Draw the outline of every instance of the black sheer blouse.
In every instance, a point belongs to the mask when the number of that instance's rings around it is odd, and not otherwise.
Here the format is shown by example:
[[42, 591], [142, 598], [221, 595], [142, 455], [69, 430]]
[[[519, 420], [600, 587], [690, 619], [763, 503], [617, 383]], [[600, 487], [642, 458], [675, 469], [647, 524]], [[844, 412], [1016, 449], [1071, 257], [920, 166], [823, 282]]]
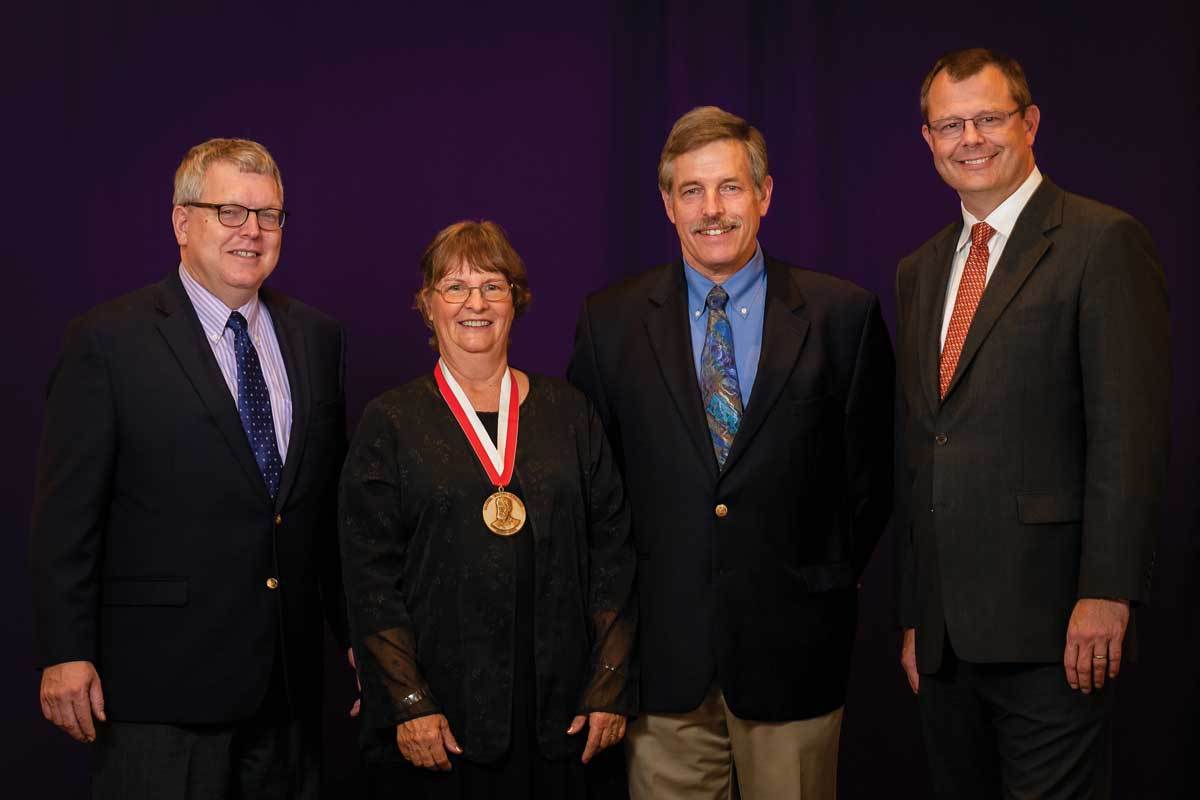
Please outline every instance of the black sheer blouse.
[[[484, 499], [495, 490], [429, 374], [382, 395], [367, 405], [343, 470], [340, 495], [340, 534], [350, 619], [363, 693], [365, 739], [383, 745], [367, 757], [399, 756], [394, 744], [394, 725], [422, 715], [443, 712], [468, 759], [491, 762], [508, 750], [515, 659], [516, 549], [486, 528], [481, 515]], [[543, 755], [554, 759], [581, 751], [586, 733], [569, 738], [565, 733], [573, 715], [597, 710], [632, 715], [637, 707], [634, 655], [636, 608], [632, 594], [636, 559], [629, 535], [629, 515], [620, 480], [597, 415], [582, 394], [562, 380], [530, 375], [530, 390], [521, 408], [515, 471], [528, 517], [518, 536], [533, 537], [533, 617], [538, 739]]]

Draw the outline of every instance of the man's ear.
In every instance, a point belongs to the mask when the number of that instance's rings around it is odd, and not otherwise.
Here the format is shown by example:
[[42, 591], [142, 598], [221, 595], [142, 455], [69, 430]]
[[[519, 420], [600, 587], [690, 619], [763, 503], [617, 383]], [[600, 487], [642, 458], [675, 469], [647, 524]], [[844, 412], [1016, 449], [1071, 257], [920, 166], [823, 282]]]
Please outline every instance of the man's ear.
[[768, 175], [764, 177], [761, 187], [758, 190], [759, 215], [764, 217], [767, 215], [772, 197], [773, 187], [773, 181], [772, 176]]
[[1040, 123], [1040, 110], [1038, 106], [1032, 104], [1025, 109], [1023, 119], [1023, 123], [1025, 127], [1029, 146], [1033, 146]]
[[671, 193], [667, 190], [660, 189], [660, 192], [666, 213], [672, 224], [675, 224], [675, 218], [672, 203]]
[[172, 210], [172, 225], [178, 245], [182, 247], [187, 245], [187, 240], [189, 217], [188, 212], [183, 206], [175, 205]]
[[928, 125], [922, 125], [921, 134], [928, 146], [931, 152], [936, 155], [933, 139]]

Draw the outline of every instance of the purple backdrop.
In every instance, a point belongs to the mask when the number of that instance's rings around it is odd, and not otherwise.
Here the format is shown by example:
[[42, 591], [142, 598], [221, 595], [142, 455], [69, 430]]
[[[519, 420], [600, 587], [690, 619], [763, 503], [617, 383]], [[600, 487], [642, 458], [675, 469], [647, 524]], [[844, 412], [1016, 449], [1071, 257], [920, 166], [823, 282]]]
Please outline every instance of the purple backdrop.
[[[246, 136], [266, 143], [282, 165], [291, 219], [274, 285], [344, 320], [350, 334], [349, 393], [351, 425], [368, 398], [431, 367], [424, 328], [410, 308], [422, 246], [445, 224], [466, 217], [489, 217], [504, 225], [529, 266], [536, 302], [515, 333], [512, 362], [527, 369], [561, 375], [569, 355], [575, 315], [585, 293], [678, 253], [654, 185], [657, 153], [673, 119], [695, 105], [713, 103], [742, 114], [764, 130], [777, 191], [760, 240], [776, 256], [848, 277], [878, 293], [891, 319], [894, 263], [957, 214], [956, 197], [938, 181], [919, 133], [917, 86], [932, 59], [947, 49], [984, 43], [1021, 59], [1044, 117], [1036, 149], [1041, 169], [1066, 188], [1120, 206], [1146, 222], [1160, 247], [1172, 298], [1174, 363], [1172, 486], [1154, 606], [1141, 615], [1142, 659], [1122, 678], [1116, 738], [1118, 797], [1172, 797], [1194, 748], [1199, 630], [1189, 587], [1197, 555], [1197, 277], [1183, 234], [1197, 214], [1197, 31], [1182, 3], [1128, 3], [1109, 13], [1099, 2], [994, 5], [867, 2], [724, 3], [671, 0], [478, 9], [459, 3], [363, 10], [354, 5], [210, 3], [78, 2], [19, 6], [0, 52], [11, 184], [4, 193], [5, 275], [13, 319], [4, 343], [6, 416], [13, 421], [3, 482], [5, 543], [0, 578], [5, 646], [0, 712], [5, 731], [0, 767], [9, 788], [37, 780], [47, 798], [83, 795], [87, 753], [40, 720], [30, 653], [29, 579], [25, 558], [33, 466], [45, 382], [67, 321], [101, 300], [160, 278], [178, 262], [169, 222], [171, 177], [186, 147], [211, 136]], [[883, 543], [866, 575], [861, 629], [842, 744], [843, 797], [922, 796], [927, 792], [913, 700], [897, 665], [889, 608], [888, 543]], [[330, 781], [344, 791], [358, 784], [352, 726], [339, 717], [350, 697], [348, 678], [330, 652]]]

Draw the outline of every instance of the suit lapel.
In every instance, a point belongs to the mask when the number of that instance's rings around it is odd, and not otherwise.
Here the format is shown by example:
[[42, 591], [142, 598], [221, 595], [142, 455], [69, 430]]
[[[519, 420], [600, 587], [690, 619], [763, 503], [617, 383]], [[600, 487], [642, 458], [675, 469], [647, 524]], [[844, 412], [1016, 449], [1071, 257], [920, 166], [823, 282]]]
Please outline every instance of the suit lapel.
[[664, 381], [696, 451], [714, 480], [717, 476], [717, 465], [702, 405], [699, 386], [694, 367], [694, 357], [688, 324], [687, 293], [681, 261], [665, 269], [662, 282], [649, 293], [650, 310], [645, 319], [647, 333]]
[[919, 290], [917, 316], [921, 328], [918, 332], [919, 370], [920, 381], [931, 411], [936, 412], [941, 401], [939, 394], [939, 366], [941, 346], [940, 335], [946, 300], [947, 286], [962, 225], [961, 220], [958, 225], [949, 225], [934, 243], [933, 250], [926, 262], [918, 265], [918, 284]]
[[766, 258], [767, 287], [759, 365], [751, 395], [725, 465], [724, 473], [728, 473], [746, 450], [776, 403], [793, 370], [807, 336], [811, 322], [803, 315], [804, 298], [791, 279], [789, 268], [772, 259]]
[[156, 304], [163, 317], [158, 324], [159, 330], [203, 402], [230, 448], [232, 454], [257, 492], [267, 499], [267, 490], [249, 444], [234, 401], [177, 273], [173, 273], [157, 286]]
[[953, 392], [972, 360], [1005, 309], [1049, 248], [1050, 242], [1043, 233], [1061, 223], [1064, 193], [1046, 178], [1030, 199], [1018, 218], [1011, 237], [986, 287], [967, 334], [960, 357], [946, 393], [947, 397]]
[[308, 367], [302, 330], [290, 311], [286, 297], [263, 288], [260, 296], [269, 311], [287, 373], [292, 397], [292, 415], [288, 449], [284, 457], [283, 471], [276, 499], [276, 508], [282, 508], [296, 478], [307, 440], [308, 418], [311, 409]]

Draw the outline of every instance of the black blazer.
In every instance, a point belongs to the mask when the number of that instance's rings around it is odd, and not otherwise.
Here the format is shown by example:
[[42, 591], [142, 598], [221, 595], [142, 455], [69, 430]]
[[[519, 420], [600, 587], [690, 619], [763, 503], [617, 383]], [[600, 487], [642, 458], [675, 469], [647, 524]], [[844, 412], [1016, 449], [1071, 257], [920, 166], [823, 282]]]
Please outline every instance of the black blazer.
[[938, 400], [939, 335], [952, 256], [963, 223], [951, 224], [899, 264], [897, 276], [899, 437], [896, 512], [900, 625], [916, 628], [918, 668], [927, 673], [939, 668], [946, 630], [959, 657], [974, 662], [1061, 662], [1070, 612], [1079, 597], [1143, 599], [1148, 590], [1167, 470], [1169, 365], [1167, 304], [1163, 274], [1145, 228], [1123, 212], [1065, 192], [1045, 178], [1022, 212], [982, 297], [945, 399]]
[[890, 507], [893, 356], [876, 298], [850, 283], [766, 258], [767, 286], [762, 349], [754, 388], [724, 470], [717, 469], [694, 367], [682, 262], [656, 268], [587, 298], [579, 323], [569, 377], [594, 400], [614, 448], [630, 500], [638, 566], [642, 709], [651, 712], [685, 712], [697, 707], [715, 680], [735, 715], [754, 720], [792, 720], [822, 715], [843, 704], [857, 611], [856, 582], [884, 526]]
[[293, 708], [306, 713], [320, 711], [323, 607], [341, 641], [346, 638], [336, 532], [336, 481], [345, 450], [342, 331], [338, 324], [300, 303], [265, 289], [260, 292], [273, 320], [292, 391], [293, 423], [278, 496], [272, 502], [255, 462], [233, 400], [177, 273], [165, 280], [100, 306], [70, 324], [61, 357], [51, 377], [38, 466], [31, 548], [38, 666], [87, 659], [99, 670], [109, 719], [174, 723], [227, 722], [256, 712], [268, 687], [278, 640]]

